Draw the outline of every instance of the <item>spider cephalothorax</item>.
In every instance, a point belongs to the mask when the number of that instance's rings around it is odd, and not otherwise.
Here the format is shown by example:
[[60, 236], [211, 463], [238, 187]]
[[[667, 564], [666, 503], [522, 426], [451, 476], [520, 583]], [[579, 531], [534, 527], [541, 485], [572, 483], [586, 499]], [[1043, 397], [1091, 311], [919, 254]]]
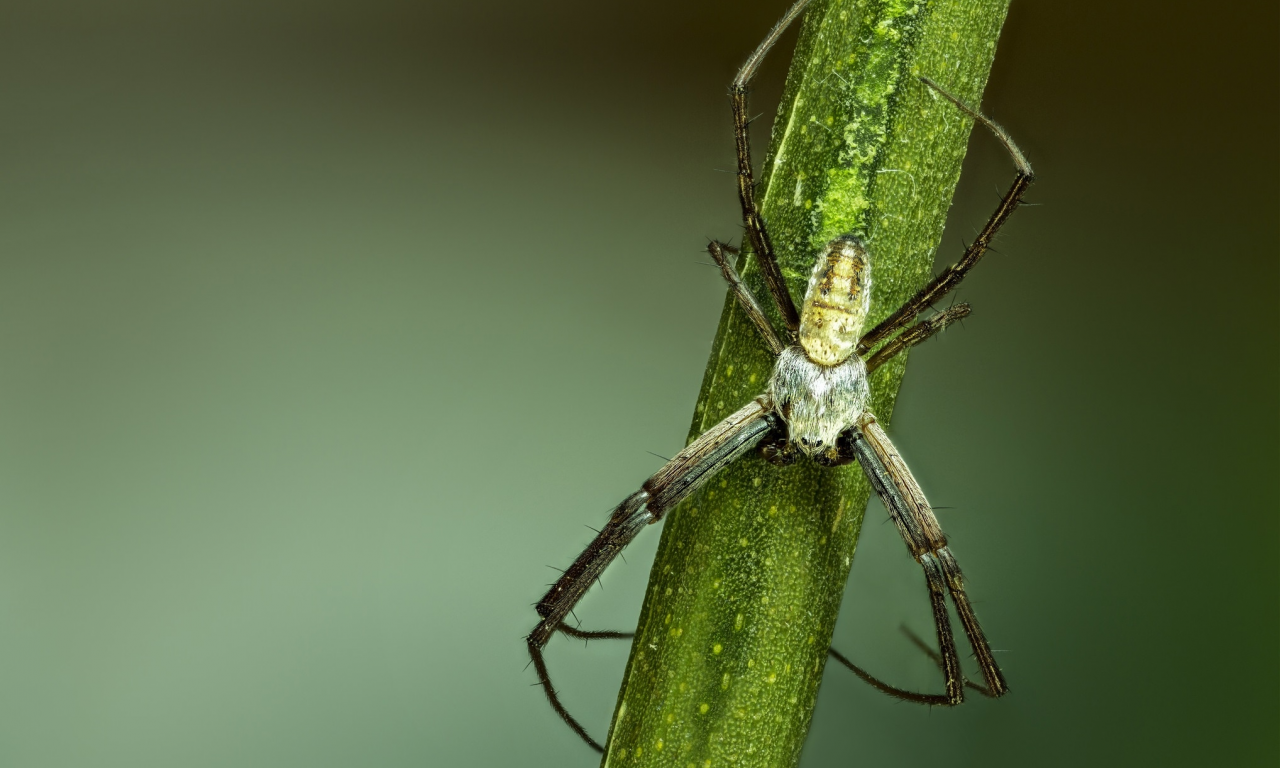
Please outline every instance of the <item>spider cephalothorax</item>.
[[[836, 366], [822, 366], [808, 358], [801, 347], [789, 347], [778, 357], [770, 382], [769, 394], [774, 410], [786, 424], [789, 442], [807, 455], [814, 456], [834, 448], [839, 434], [853, 425], [857, 417], [866, 410], [869, 393], [866, 366], [862, 358], [855, 356]], [[785, 459], [775, 463], [788, 463]]]

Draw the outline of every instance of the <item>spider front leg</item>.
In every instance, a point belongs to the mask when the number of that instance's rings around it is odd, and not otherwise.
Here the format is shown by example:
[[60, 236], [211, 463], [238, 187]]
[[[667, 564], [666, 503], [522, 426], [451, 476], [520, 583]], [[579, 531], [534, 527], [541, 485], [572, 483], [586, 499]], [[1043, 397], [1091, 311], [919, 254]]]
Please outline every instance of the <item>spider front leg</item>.
[[986, 252], [998, 231], [1021, 203], [1022, 197], [1035, 179], [1034, 172], [1025, 157], [1004, 129], [977, 110], [970, 107], [928, 78], [920, 77], [921, 81], [993, 133], [1012, 158], [1017, 169], [1015, 179], [984, 227], [973, 242], [968, 247], [959, 261], [948, 267], [890, 315], [864, 335], [858, 343], [857, 352], [863, 354], [907, 325], [921, 312], [955, 289]]
[[810, 0], [798, 0], [775, 25], [741, 68], [730, 87], [736, 141], [738, 190], [746, 234], [761, 270], [762, 275], [777, 306], [790, 335], [794, 338], [800, 323], [799, 315], [788, 290], [755, 197], [755, 183], [753, 175], [749, 132], [748, 93], [749, 85], [765, 56], [786, 29], [804, 10]]
[[722, 275], [737, 299], [744, 312], [756, 327], [763, 340], [775, 356], [782, 353], [784, 346], [777, 336], [756, 299], [727, 258], [726, 254], [738, 255], [739, 251], [728, 244], [713, 240], [707, 245], [707, 250], [721, 270]]
[[951, 630], [945, 599], [949, 592], [991, 697], [997, 697], [1007, 693], [1009, 689], [968, 599], [959, 565], [947, 546], [947, 540], [923, 493], [911, 472], [873, 415], [867, 411], [841, 439], [842, 446], [856, 458], [897, 526], [910, 552], [925, 572], [939, 644], [940, 660], [946, 683], [946, 701], [931, 701], [929, 697], [915, 694], [911, 700], [951, 704], [962, 703], [965, 683]]
[[535, 606], [541, 620], [526, 638], [531, 660], [551, 707], [574, 732], [597, 752], [604, 750], [563, 706], [551, 682], [542, 650], [557, 631], [580, 638], [620, 638], [629, 634], [614, 632], [586, 632], [569, 627], [563, 621], [607, 567], [645, 526], [661, 520], [665, 514], [719, 471], [759, 443], [777, 424], [766, 398], [761, 396], [701, 435], [646, 481], [640, 490], [632, 494], [614, 509], [607, 524]]

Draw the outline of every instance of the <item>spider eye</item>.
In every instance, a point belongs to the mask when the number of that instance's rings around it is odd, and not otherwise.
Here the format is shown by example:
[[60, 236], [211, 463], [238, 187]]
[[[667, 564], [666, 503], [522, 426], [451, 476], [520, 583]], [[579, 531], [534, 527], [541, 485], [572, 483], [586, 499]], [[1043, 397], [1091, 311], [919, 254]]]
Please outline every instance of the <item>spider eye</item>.
[[824, 443], [822, 440], [817, 440], [815, 443], [815, 447], [822, 447]]

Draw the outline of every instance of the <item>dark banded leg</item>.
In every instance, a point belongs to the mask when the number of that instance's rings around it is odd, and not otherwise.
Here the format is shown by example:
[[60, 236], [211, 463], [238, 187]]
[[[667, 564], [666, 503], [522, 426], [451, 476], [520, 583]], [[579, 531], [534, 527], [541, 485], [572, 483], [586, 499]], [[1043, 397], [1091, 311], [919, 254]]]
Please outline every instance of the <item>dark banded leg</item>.
[[[942, 662], [939, 654], [930, 647], [926, 642], [903, 624], [900, 629], [910, 642], [935, 663], [941, 666]], [[974, 691], [986, 697], [994, 698], [995, 694], [989, 689], [966, 678], [964, 682], [966, 689]]]
[[964, 682], [945, 604], [945, 592], [950, 594], [991, 696], [998, 697], [1008, 692], [1008, 686], [997, 664], [964, 589], [963, 578], [957, 562], [949, 550], [946, 539], [921, 489], [895, 448], [872, 414], [863, 414], [853, 429], [846, 433], [842, 442], [855, 456], [895, 522], [911, 554], [924, 569], [934, 615], [942, 667], [946, 681], [948, 704], [959, 704], [963, 699]]
[[[924, 694], [895, 687], [882, 681], [854, 663], [833, 647], [828, 649], [830, 656], [865, 682], [885, 694], [901, 700], [929, 705], [941, 705], [946, 706], [951, 704], [946, 694]], [[928, 646], [925, 642], [906, 627], [902, 627], [902, 630], [916, 647], [943, 670], [942, 656]], [[992, 692], [987, 688], [965, 678], [964, 687], [988, 697], [993, 697]]]
[[586, 632], [571, 628], [564, 623], [565, 618], [607, 567], [644, 527], [657, 521], [721, 469], [755, 446], [763, 437], [777, 426], [769, 405], [763, 397], [753, 401], [701, 435], [646, 481], [640, 490], [628, 497], [613, 511], [607, 524], [535, 606], [541, 620], [526, 638], [531, 659], [550, 706], [577, 735], [598, 752], [603, 748], [563, 706], [551, 682], [542, 651], [556, 631], [584, 639], [622, 637], [627, 633], [607, 632]]
[[881, 692], [895, 698], [915, 703], [946, 706], [953, 704], [946, 694], [923, 694], [895, 687], [883, 682], [855, 664], [832, 646], [829, 650], [829, 656], [844, 666], [865, 682]]
[[972, 310], [967, 303], [961, 303], [931, 318], [922, 321], [895, 337], [873, 354], [867, 357], [866, 362], [868, 374], [904, 350], [923, 342], [943, 330], [951, 324], [968, 316]]
[[744, 312], [756, 327], [764, 341], [775, 356], [781, 354], [784, 348], [754, 296], [730, 263], [726, 254], [738, 255], [738, 250], [727, 244], [712, 240], [706, 248], [719, 267], [724, 278], [735, 295]]
[[648, 493], [642, 490], [625, 499], [613, 512], [608, 522], [595, 538], [536, 605], [536, 609], [542, 619], [526, 639], [531, 659], [550, 706], [573, 731], [596, 751], [602, 751], [601, 745], [592, 738], [585, 729], [563, 706], [551, 682], [542, 651], [554, 633], [562, 628], [564, 618], [606, 568], [645, 526], [656, 520], [647, 507]]
[[569, 637], [586, 640], [599, 639], [630, 639], [634, 637], [635, 632], [624, 632], [609, 630], [605, 630], [589, 631], [576, 628], [562, 622], [557, 630]]
[[959, 261], [947, 268], [888, 317], [863, 336], [857, 347], [858, 354], [863, 354], [907, 325], [922, 311], [936, 302], [956, 287], [986, 252], [998, 231], [1021, 202], [1022, 197], [1035, 178], [1031, 167], [1025, 157], [1003, 128], [978, 111], [968, 106], [928, 78], [922, 77], [921, 81], [958, 107], [963, 112], [990, 130], [1002, 144], [1013, 160], [1017, 170], [1015, 178], [999, 205], [977, 237], [968, 247]]
[[946, 587], [941, 567], [929, 544], [929, 539], [922, 529], [919, 517], [910, 507], [908, 501], [898, 489], [894, 478], [876, 450], [869, 446], [860, 429], [854, 428], [845, 433], [847, 449], [854, 455], [897, 526], [912, 556], [921, 566], [925, 575], [942, 663], [946, 694], [937, 697], [921, 696], [926, 703], [953, 705], [963, 702], [962, 674], [945, 601]]
[[765, 56], [786, 29], [804, 10], [810, 0], [798, 0], [776, 24], [742, 66], [730, 87], [736, 141], [738, 189], [745, 230], [765, 282], [777, 306], [790, 335], [794, 337], [799, 327], [799, 315], [788, 290], [755, 198], [749, 132], [748, 95], [749, 85]]

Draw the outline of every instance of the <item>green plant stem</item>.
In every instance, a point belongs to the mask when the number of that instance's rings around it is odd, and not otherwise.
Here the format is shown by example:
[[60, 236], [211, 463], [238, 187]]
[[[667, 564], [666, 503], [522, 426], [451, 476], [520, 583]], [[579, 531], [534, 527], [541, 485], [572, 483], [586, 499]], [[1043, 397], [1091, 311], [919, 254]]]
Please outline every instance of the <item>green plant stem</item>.
[[[823, 470], [804, 460], [783, 470], [752, 454], [721, 474], [667, 518], [610, 731], [603, 766], [771, 767], [796, 765], [807, 732], [870, 489], [857, 466]], [[850, 231], [865, 239], [872, 254], [873, 300], [869, 327], [900, 304], [928, 279], [973, 123], [915, 79], [926, 74], [970, 104], [980, 103], [1008, 0], [937, 0], [930, 2], [847, 0], [815, 0], [803, 24], [763, 171], [760, 199], [790, 291], [799, 305], [815, 254], [828, 239]], [[730, 296], [725, 306], [690, 432], [690, 440], [764, 390], [773, 361], [754, 329]], [[904, 354], [872, 375], [872, 411], [887, 422], [905, 367]], [[744, 278], [762, 300], [767, 296], [753, 261], [747, 260]]]

